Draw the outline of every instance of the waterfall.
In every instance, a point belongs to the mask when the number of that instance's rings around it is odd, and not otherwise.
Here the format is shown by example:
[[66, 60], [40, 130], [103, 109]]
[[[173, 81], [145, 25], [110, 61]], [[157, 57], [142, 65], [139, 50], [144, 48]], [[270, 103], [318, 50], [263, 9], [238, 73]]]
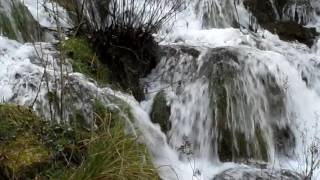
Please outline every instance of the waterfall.
[[[306, 165], [303, 159], [307, 154], [306, 149], [318, 143], [316, 139], [319, 137], [318, 116], [319, 109], [318, 100], [319, 96], [317, 64], [320, 62], [320, 58], [316, 52], [299, 43], [290, 43], [282, 41], [276, 36], [262, 29], [255, 33], [245, 34], [238, 29], [233, 29], [235, 20], [240, 22], [249, 22], [250, 14], [239, 0], [237, 9], [242, 9], [241, 17], [242, 21], [237, 20], [234, 13], [232, 17], [223, 13], [223, 8], [234, 9], [226, 0], [223, 7], [219, 1], [197, 1], [194, 15], [189, 19], [192, 26], [177, 26], [172, 33], [159, 37], [165, 52], [160, 63], [150, 76], [143, 80], [148, 87], [150, 101], [145, 104], [150, 104], [158, 92], [164, 91], [171, 110], [170, 122], [172, 126], [167, 135], [168, 144], [179, 154], [179, 161], [186, 163], [190, 160], [190, 155], [180, 149], [186, 145], [190, 146], [193, 168], [193, 175], [201, 179], [210, 179], [210, 171], [207, 166], [212, 166], [221, 171], [225, 167], [220, 163], [231, 165], [223, 162], [251, 163], [249, 161], [268, 161], [270, 167], [287, 168], [297, 171]], [[317, 27], [316, 23], [311, 24], [312, 15], [295, 7], [299, 16], [298, 23], [309, 23], [311, 27]], [[207, 17], [208, 12], [215, 12], [216, 16], [204, 20], [203, 17]], [[216, 29], [202, 30], [208, 28], [211, 21], [211, 27], [225, 29]], [[313, 5], [309, 10], [315, 10], [317, 6]], [[189, 8], [187, 14], [192, 14], [192, 8]], [[178, 25], [184, 24], [177, 18]], [[218, 20], [220, 16], [224, 17], [222, 22]], [[204, 4], [211, 4], [208, 9]], [[200, 22], [195, 17], [203, 18]], [[275, 3], [271, 1], [276, 12]]]
[[[139, 139], [147, 145], [151, 152], [155, 164], [163, 180], [194, 180], [224, 179], [224, 173], [240, 180], [247, 174], [253, 174], [257, 177], [265, 178], [272, 174], [273, 179], [300, 177], [293, 172], [301, 173], [308, 164], [304, 161], [309, 158], [310, 147], [319, 146], [320, 131], [318, 122], [320, 117], [320, 39], [311, 48], [295, 41], [288, 42], [279, 39], [279, 36], [261, 28], [257, 28], [255, 33], [249, 30], [252, 25], [259, 26], [257, 20], [245, 5], [246, 0], [188, 0], [184, 11], [178, 14], [155, 35], [160, 45], [159, 62], [156, 68], [146, 77], [141, 79], [141, 84], [145, 85], [147, 99], [139, 103], [130, 95], [104, 87], [99, 87], [95, 82], [81, 74], [73, 72], [71, 64], [67, 60], [61, 69], [57, 50], [51, 42], [55, 42], [54, 35], [47, 32], [45, 38], [36, 40], [48, 42], [27, 43], [21, 34], [22, 30], [13, 25], [10, 31], [20, 36], [14, 39], [0, 26], [0, 101], [26, 105], [34, 104], [33, 108], [40, 114], [50, 119], [52, 111], [55, 115], [57, 110], [50, 107], [48, 93], [55, 90], [59, 94], [64, 86], [68, 86], [70, 92], [78, 92], [65, 99], [73, 104], [67, 107], [61, 119], [68, 119], [73, 109], [81, 110], [83, 114], [89, 116], [93, 99], [98, 97], [104, 104], [116, 108], [120, 105], [114, 102], [121, 100], [129, 105], [134, 116], [133, 120], [127, 117], [129, 126], [133, 129], [138, 128], [143, 136]], [[276, 0], [269, 0], [279, 21], [293, 20], [308, 27], [320, 28], [320, 4], [318, 0], [311, 0], [309, 4], [304, 4], [297, 0], [288, 1], [282, 12], [278, 11]], [[30, 11], [28, 16], [37, 22], [42, 28], [54, 30], [57, 28], [54, 17], [50, 12], [57, 10], [63, 27], [73, 26], [65, 9], [47, 1], [27, 0], [21, 2]], [[165, 132], [158, 123], [154, 123], [151, 116], [156, 98], [160, 91], [164, 94], [166, 103], [170, 110], [169, 117], [166, 121], [171, 127]], [[3, 18], [3, 14], [10, 14], [12, 8], [7, 0], [2, 0], [0, 7], [0, 25], [6, 18], [11, 22], [15, 21], [10, 17]], [[57, 85], [61, 74], [69, 77], [66, 81]]]

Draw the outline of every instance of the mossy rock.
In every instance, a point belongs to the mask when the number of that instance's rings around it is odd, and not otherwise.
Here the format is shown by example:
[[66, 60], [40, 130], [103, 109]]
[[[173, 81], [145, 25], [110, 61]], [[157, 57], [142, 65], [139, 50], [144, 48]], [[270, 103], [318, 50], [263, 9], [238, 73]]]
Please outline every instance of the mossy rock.
[[33, 131], [40, 128], [41, 119], [31, 110], [27, 108], [21, 106], [9, 105], [0, 105], [0, 155], [1, 159], [0, 164], [0, 176], [9, 179], [18, 179], [26, 177], [32, 177], [40, 171], [45, 165], [49, 164], [51, 157], [50, 152], [47, 148], [41, 141], [38, 136], [38, 134]]
[[42, 39], [42, 29], [41, 29], [39, 24], [38, 23], [33, 17], [29, 11], [27, 7], [20, 2], [12, 2], [12, 10], [11, 15], [14, 20], [14, 23], [17, 30], [20, 34], [24, 42], [33, 42], [38, 41]]
[[62, 42], [62, 48], [61, 50], [65, 52], [69, 57], [73, 59], [72, 63], [73, 69], [75, 72], [79, 72], [86, 75], [95, 80], [101, 85], [105, 85], [109, 83], [110, 83], [109, 76], [110, 76], [110, 72], [108, 68], [104, 65], [103, 65], [95, 54], [90, 44], [86, 38], [80, 37], [71, 37], [71, 38]]
[[[280, 18], [283, 16], [284, 8], [291, 0], [275, 0], [275, 10], [273, 7], [271, 1], [251, 0], [245, 0], [244, 3], [246, 7], [250, 10], [257, 19], [260, 25], [271, 32], [278, 35], [281, 40], [288, 41], [294, 41], [296, 40], [310, 47], [313, 45], [316, 38], [319, 34], [315, 28], [306, 28], [303, 24], [299, 24], [299, 20], [292, 19], [289, 21], [282, 21]], [[276, 18], [278, 13], [280, 17]], [[303, 1], [303, 3], [307, 3], [307, 1]], [[304, 5], [307, 6], [307, 4]]]
[[152, 108], [151, 115], [151, 119], [153, 123], [156, 123], [160, 125], [162, 131], [165, 133], [169, 132], [171, 128], [171, 124], [170, 120], [171, 110], [170, 106], [167, 105], [167, 102], [165, 93], [162, 91], [161, 91], [155, 96], [154, 101]]
[[33, 42], [38, 41], [43, 39], [43, 31], [38, 22], [34, 19], [32, 15], [29, 11], [28, 9], [22, 2], [14, 0], [4, 0], [4, 5], [7, 9], [0, 8], [0, 33], [5, 36], [11, 39], [17, 40], [21, 42]]
[[284, 22], [270, 22], [265, 24], [264, 27], [273, 33], [278, 34], [278, 35], [281, 40], [288, 41], [294, 41], [296, 40], [301, 43], [305, 44], [309, 47], [312, 47], [316, 39], [316, 37], [320, 35], [316, 30], [316, 28], [310, 28], [304, 27], [304, 26], [293, 21], [288, 21]]
[[20, 106], [11, 105], [5, 104], [7, 105], [1, 105], [0, 103], [0, 142], [11, 140], [13, 138], [21, 131], [24, 132], [25, 130], [29, 130], [39, 128], [41, 120], [33, 111], [27, 108]]
[[255, 137], [247, 138], [245, 134], [239, 131], [233, 132], [227, 128], [219, 130], [218, 146], [218, 153], [220, 161], [225, 162], [241, 162], [246, 161], [249, 159], [268, 161], [268, 145], [259, 127], [255, 131]]
[[44, 167], [48, 165], [51, 159], [50, 151], [39, 141], [38, 137], [32, 134], [28, 133], [22, 133], [17, 135], [17, 137], [12, 141], [10, 143], [0, 144], [0, 154], [2, 158], [0, 165], [0, 170], [4, 176], [10, 179], [19, 179], [27, 177], [33, 177], [41, 171]]
[[[213, 140], [213, 146], [218, 147], [215, 150], [222, 162], [241, 162], [247, 159], [252, 159], [257, 160], [268, 161], [268, 144], [266, 140], [265, 135], [258, 123], [251, 124], [251, 122], [247, 122], [251, 116], [252, 110], [252, 104], [246, 101], [248, 95], [243, 90], [244, 88], [241, 79], [243, 66], [242, 61], [238, 59], [238, 52], [231, 49], [223, 48], [217, 48], [208, 53], [206, 58], [207, 60], [200, 71], [203, 75], [207, 77], [209, 81], [210, 103], [210, 107], [212, 107], [212, 118], [213, 129], [216, 130], [216, 135]], [[254, 129], [255, 132], [249, 133], [245, 127]]]
[[10, 39], [17, 39], [17, 36], [14, 30], [14, 28], [12, 24], [11, 23], [10, 19], [4, 14], [0, 12], [0, 30], [2, 34], [3, 35], [9, 38]]

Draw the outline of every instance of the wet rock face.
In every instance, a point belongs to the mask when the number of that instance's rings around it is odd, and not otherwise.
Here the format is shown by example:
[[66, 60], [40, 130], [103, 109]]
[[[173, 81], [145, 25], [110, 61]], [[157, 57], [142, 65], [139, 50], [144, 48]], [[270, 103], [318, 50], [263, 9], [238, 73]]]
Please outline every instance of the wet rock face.
[[280, 128], [275, 126], [273, 129], [273, 131], [275, 142], [275, 148], [278, 153], [287, 156], [291, 156], [294, 152], [294, 148], [296, 144], [296, 140], [294, 135], [290, 127], [287, 126], [287, 127]]
[[163, 91], [160, 91], [156, 96], [154, 100], [153, 107], [152, 105], [151, 119], [153, 123], [156, 123], [160, 125], [161, 129], [164, 133], [167, 133], [171, 128], [170, 115], [171, 113], [170, 106], [167, 105], [165, 94]]
[[[243, 80], [241, 80], [241, 71], [243, 71], [244, 65], [242, 61], [238, 57], [239, 54], [234, 50], [225, 48], [218, 48], [211, 51], [204, 57], [209, 60], [205, 62], [200, 71], [209, 78], [209, 86], [210, 96], [213, 118], [213, 125], [217, 132], [216, 136], [213, 141], [213, 144], [217, 143], [217, 152], [221, 161], [226, 162], [232, 161], [237, 162], [247, 159], [254, 159], [268, 161], [268, 144], [265, 138], [265, 132], [261, 130], [261, 128], [258, 122], [259, 121], [250, 123], [251, 114], [257, 113], [253, 111], [252, 102], [246, 102], [249, 95], [243, 90], [245, 85]], [[253, 134], [247, 133], [245, 129], [253, 129]], [[253, 123], [254, 127], [250, 126]]]
[[306, 22], [307, 17], [301, 17], [296, 13], [294, 17], [287, 17], [284, 13], [286, 9], [290, 7], [294, 3], [299, 3], [308, 7], [310, 6], [306, 1], [302, 2], [293, 2], [289, 0], [275, 0], [273, 6], [271, 1], [250, 0], [245, 0], [244, 3], [246, 7], [250, 10], [257, 19], [260, 25], [264, 28], [270, 31], [275, 34], [278, 34], [280, 39], [287, 41], [294, 41], [296, 40], [310, 47], [313, 45], [315, 38], [320, 33], [317, 33], [315, 28], [307, 28], [302, 25]]
[[256, 169], [248, 168], [242, 167], [244, 168], [238, 167], [240, 168], [229, 169], [217, 175], [212, 179], [215, 180], [254, 180], [252, 179], [261, 180], [271, 180], [269, 179], [276, 180], [303, 180], [304, 178], [303, 176], [298, 173], [288, 170], [283, 170], [263, 169]]
[[[200, 70], [201, 74], [209, 79], [210, 108], [212, 112], [213, 124], [213, 128], [216, 133], [213, 137], [213, 147], [217, 147], [216, 151], [221, 161], [226, 162], [232, 161], [235, 162], [241, 162], [246, 159], [253, 159], [257, 160], [268, 161], [269, 157], [269, 148], [271, 144], [266, 137], [274, 137], [274, 145], [277, 151], [282, 154], [288, 155], [295, 145], [295, 139], [294, 135], [289, 127], [283, 128], [278, 126], [281, 122], [286, 123], [286, 115], [287, 111], [284, 92], [285, 90], [277, 81], [273, 74], [267, 70], [263, 73], [256, 73], [251, 70], [252, 67], [246, 65], [246, 57], [242, 57], [240, 52], [231, 48], [210, 49], [203, 59], [207, 59], [203, 64]], [[262, 93], [256, 95], [252, 94], [256, 90]]]
[[33, 18], [31, 14], [25, 5], [23, 5], [20, 1], [12, 0], [4, 0], [0, 2], [0, 30], [1, 34], [2, 34], [8, 37], [8, 38], [17, 40], [21, 42], [29, 42], [38, 41], [42, 39], [43, 39], [43, 31], [37, 21]]
[[273, 7], [272, 6], [271, 1], [267, 0], [268, 1], [254, 0], [245, 0], [244, 3], [244, 4], [254, 15], [258, 20], [260, 24], [262, 24], [276, 20], [277, 16], [276, 17], [276, 12], [273, 11]]
[[314, 44], [315, 38], [315, 37], [320, 35], [316, 30], [315, 28], [308, 28], [304, 27], [304, 26], [292, 21], [288, 21], [284, 22], [272, 22], [264, 24], [264, 27], [269, 30], [273, 33], [278, 34], [280, 39], [287, 41], [293, 41], [297, 40], [301, 43], [305, 44], [310, 47]]

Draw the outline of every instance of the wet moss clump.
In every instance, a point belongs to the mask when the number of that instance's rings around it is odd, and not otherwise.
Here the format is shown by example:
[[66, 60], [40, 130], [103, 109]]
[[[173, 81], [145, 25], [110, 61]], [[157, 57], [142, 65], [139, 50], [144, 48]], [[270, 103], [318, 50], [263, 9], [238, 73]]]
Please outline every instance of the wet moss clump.
[[19, 106], [9, 105], [0, 105], [0, 155], [1, 159], [0, 164], [0, 178], [7, 179], [18, 179], [28, 177], [33, 177], [41, 171], [41, 169], [48, 165], [51, 159], [51, 154], [48, 148], [41, 142], [37, 133], [35, 130], [41, 129], [41, 119], [31, 110], [27, 108]]
[[153, 103], [151, 115], [151, 119], [153, 123], [157, 123], [160, 125], [161, 129], [164, 133], [167, 133], [171, 128], [170, 116], [171, 112], [170, 106], [167, 105], [167, 101], [165, 95], [166, 94], [162, 91], [158, 93], [154, 99], [154, 103]]
[[79, 72], [88, 76], [93, 79], [94, 79], [101, 85], [105, 85], [111, 82], [109, 80], [110, 73], [109, 69], [104, 65], [103, 65], [95, 54], [86, 38], [78, 37], [71, 37], [70, 39], [66, 40], [62, 43], [62, 48], [69, 57], [73, 59], [72, 64], [73, 68], [75, 72]]
[[41, 40], [41, 37], [42, 33], [40, 27], [40, 26], [36, 20], [33, 17], [26, 6], [19, 2], [17, 3], [12, 3], [12, 10], [11, 15], [14, 20], [16, 28], [20, 33], [22, 37], [23, 41], [29, 42], [33, 42]]
[[9, 38], [10, 39], [17, 39], [17, 37], [15, 33], [14, 29], [9, 18], [5, 15], [0, 12], [0, 30], [1, 34]]

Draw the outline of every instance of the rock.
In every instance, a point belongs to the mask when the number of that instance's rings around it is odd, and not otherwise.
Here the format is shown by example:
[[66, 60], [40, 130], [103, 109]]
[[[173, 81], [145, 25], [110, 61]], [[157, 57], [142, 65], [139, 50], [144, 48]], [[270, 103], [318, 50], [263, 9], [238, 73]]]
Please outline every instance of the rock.
[[8, 38], [17, 40], [21, 42], [30, 42], [39, 41], [44, 38], [43, 37], [43, 31], [40, 27], [39, 23], [35, 20], [29, 11], [26, 6], [19, 1], [13, 0], [3, 0], [0, 4], [0, 31], [3, 35], [8, 37]]
[[293, 132], [289, 126], [283, 127], [279, 127], [275, 126], [274, 128], [273, 126], [273, 131], [275, 142], [275, 148], [278, 153], [286, 156], [290, 156], [293, 155], [294, 151], [294, 147], [296, 146], [296, 140], [295, 136]]
[[302, 25], [292, 21], [287, 21], [285, 22], [271, 22], [264, 24], [264, 27], [273, 33], [278, 34], [280, 39], [287, 41], [292, 41], [296, 40], [300, 42], [301, 43], [305, 44], [309, 47], [310, 47], [314, 44], [315, 38], [316, 37], [320, 35], [316, 30], [316, 28], [309, 28], [305, 27]]
[[294, 172], [289, 170], [281, 169], [283, 170], [265, 169], [258, 169], [246, 167], [239, 167], [237, 168], [229, 169], [217, 175], [212, 179], [215, 180], [271, 180], [269, 179], [276, 180], [304, 180], [303, 176], [296, 172]]
[[[210, 105], [213, 119], [212, 124], [215, 134], [213, 135], [212, 146], [218, 148], [213, 150], [219, 157], [220, 161], [225, 162], [243, 162], [249, 159], [268, 162], [269, 158], [269, 148], [274, 145], [279, 153], [286, 155], [290, 155], [295, 146], [295, 137], [286, 119], [287, 115], [285, 88], [277, 81], [272, 72], [266, 71], [262, 73], [253, 72], [246, 64], [247, 57], [241, 52], [233, 48], [217, 48], [215, 49], [210, 49], [204, 57], [204, 62], [199, 72], [201, 72], [200, 77], [204, 77], [208, 78], [209, 84], [209, 89]], [[249, 88], [259, 89], [260, 93], [255, 95], [249, 93]], [[254, 54], [250, 50], [244, 54]], [[273, 141], [268, 141], [268, 137], [273, 137]], [[284, 127], [279, 127], [279, 124], [284, 124]], [[252, 81], [251, 85], [246, 83]], [[265, 117], [260, 115], [265, 113]], [[265, 127], [262, 122], [266, 123]]]
[[[256, 113], [251, 111], [253, 108], [251, 104], [246, 102], [246, 97], [248, 96], [241, 86], [241, 76], [242, 64], [241, 59], [238, 58], [238, 52], [225, 48], [212, 49], [212, 51], [206, 55], [208, 60], [204, 64], [200, 72], [209, 79], [209, 90], [211, 93], [210, 97], [213, 117], [214, 117], [213, 122], [214, 129], [217, 129], [217, 139], [212, 143], [217, 143], [217, 151], [220, 161], [225, 162], [237, 162], [242, 161], [245, 159], [251, 159], [268, 161], [268, 145], [266, 140], [264, 131], [262, 131], [258, 122], [253, 122], [255, 127], [252, 126], [254, 134], [249, 134], [243, 129], [239, 128], [242, 124], [246, 124], [245, 126], [250, 127], [248, 119], [250, 119], [251, 114]], [[242, 113], [242, 117], [238, 116]]]
[[264, 28], [275, 34], [278, 34], [279, 38], [286, 41], [292, 41], [296, 40], [310, 47], [312, 46], [316, 37], [320, 35], [315, 28], [308, 28], [303, 26], [303, 24], [298, 24], [304, 22], [299, 22], [299, 20], [293, 19], [282, 19], [283, 13], [282, 15], [284, 9], [289, 2], [289, 0], [279, 0], [275, 1], [275, 8], [271, 3], [271, 1], [249, 0], [245, 0], [244, 3], [246, 7], [250, 10], [257, 19], [259, 24]]
[[245, 0], [244, 3], [245, 7], [250, 10], [257, 19], [259, 23], [260, 24], [262, 25], [266, 23], [275, 21], [277, 19], [277, 15], [272, 6], [271, 1], [251, 0]]
[[158, 123], [160, 126], [162, 131], [165, 133], [169, 132], [171, 128], [170, 116], [171, 112], [170, 106], [167, 105], [167, 102], [165, 94], [162, 90], [161, 92], [158, 93], [154, 99], [154, 103], [153, 103], [151, 115], [151, 119], [153, 123]]

